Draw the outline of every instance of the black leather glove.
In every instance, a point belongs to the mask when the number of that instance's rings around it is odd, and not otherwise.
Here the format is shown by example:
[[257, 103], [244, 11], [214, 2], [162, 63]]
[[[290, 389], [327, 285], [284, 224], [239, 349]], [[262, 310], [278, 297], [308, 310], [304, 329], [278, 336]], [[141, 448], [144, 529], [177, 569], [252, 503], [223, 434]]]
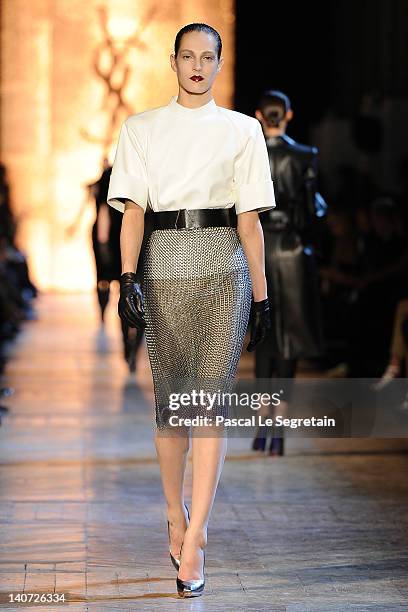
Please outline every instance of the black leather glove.
[[251, 324], [250, 341], [247, 347], [247, 352], [253, 352], [256, 346], [264, 340], [266, 333], [271, 327], [270, 311], [268, 298], [261, 301], [252, 303], [252, 311]]
[[134, 272], [124, 272], [120, 278], [120, 296], [118, 304], [118, 313], [123, 322], [130, 327], [140, 329], [146, 327], [146, 321], [144, 317], [145, 313], [144, 308], [144, 297], [141, 290], [140, 285]]

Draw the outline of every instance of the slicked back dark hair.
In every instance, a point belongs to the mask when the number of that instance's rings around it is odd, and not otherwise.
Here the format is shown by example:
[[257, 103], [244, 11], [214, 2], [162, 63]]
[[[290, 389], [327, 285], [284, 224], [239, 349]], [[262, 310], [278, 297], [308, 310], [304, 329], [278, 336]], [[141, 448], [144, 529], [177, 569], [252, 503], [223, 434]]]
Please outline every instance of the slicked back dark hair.
[[269, 127], [278, 127], [280, 123], [285, 116], [287, 112], [291, 107], [291, 103], [287, 95], [278, 90], [269, 90], [263, 92], [259, 101], [259, 109], [264, 117]]
[[179, 50], [182, 37], [184, 34], [195, 31], [201, 32], [205, 32], [212, 35], [215, 38], [218, 59], [220, 59], [222, 48], [222, 42], [220, 34], [213, 28], [207, 24], [203, 23], [192, 23], [187, 25], [180, 29], [176, 36], [175, 40], [174, 49], [176, 58]]

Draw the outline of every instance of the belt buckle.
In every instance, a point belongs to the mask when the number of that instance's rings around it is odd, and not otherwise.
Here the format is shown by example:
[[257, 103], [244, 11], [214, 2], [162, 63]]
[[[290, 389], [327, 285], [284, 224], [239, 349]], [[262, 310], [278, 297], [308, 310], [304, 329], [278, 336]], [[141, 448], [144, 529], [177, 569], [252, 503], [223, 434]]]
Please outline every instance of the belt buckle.
[[187, 209], [184, 209], [185, 223], [185, 229], [191, 229], [190, 222], [190, 220], [189, 213]]
[[[177, 213], [177, 216], [175, 222], [175, 229], [188, 229], [188, 213], [187, 209], [179, 209]], [[180, 220], [181, 224], [184, 216], [184, 224], [180, 226], [178, 225], [180, 214], [181, 213], [183, 213]]]
[[177, 224], [178, 222], [179, 217], [181, 210], [180, 208], [177, 212], [176, 221], [175, 219], [174, 229], [179, 229]]

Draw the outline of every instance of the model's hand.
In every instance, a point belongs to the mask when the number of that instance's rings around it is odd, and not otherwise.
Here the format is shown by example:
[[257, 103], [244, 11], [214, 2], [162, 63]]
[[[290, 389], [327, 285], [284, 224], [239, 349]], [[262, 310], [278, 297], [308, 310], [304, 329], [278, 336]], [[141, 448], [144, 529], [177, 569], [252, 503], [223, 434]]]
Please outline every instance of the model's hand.
[[120, 278], [120, 296], [118, 304], [118, 313], [123, 322], [127, 324], [130, 327], [140, 329], [146, 327], [146, 322], [144, 317], [145, 313], [144, 308], [144, 298], [135, 273], [133, 272], [124, 272]]
[[247, 347], [247, 351], [250, 352], [254, 351], [255, 347], [264, 340], [266, 333], [271, 327], [270, 311], [268, 298], [259, 302], [253, 302], [252, 307], [250, 341]]

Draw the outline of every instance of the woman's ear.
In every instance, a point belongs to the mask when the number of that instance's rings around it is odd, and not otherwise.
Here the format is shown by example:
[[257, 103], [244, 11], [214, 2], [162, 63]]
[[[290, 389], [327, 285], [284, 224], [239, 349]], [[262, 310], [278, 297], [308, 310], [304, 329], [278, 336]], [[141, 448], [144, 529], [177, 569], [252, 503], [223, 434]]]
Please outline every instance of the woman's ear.
[[258, 108], [255, 112], [255, 116], [262, 124], [263, 120], [263, 116], [260, 110]]
[[171, 67], [173, 71], [177, 72], [176, 62], [176, 58], [174, 53], [173, 52], [170, 56], [170, 61]]
[[219, 72], [220, 71], [222, 67], [224, 62], [224, 58], [222, 57], [221, 57], [218, 62], [217, 72]]
[[293, 116], [293, 110], [291, 109], [289, 109], [286, 114], [285, 117], [286, 122], [288, 122], [292, 120]]

